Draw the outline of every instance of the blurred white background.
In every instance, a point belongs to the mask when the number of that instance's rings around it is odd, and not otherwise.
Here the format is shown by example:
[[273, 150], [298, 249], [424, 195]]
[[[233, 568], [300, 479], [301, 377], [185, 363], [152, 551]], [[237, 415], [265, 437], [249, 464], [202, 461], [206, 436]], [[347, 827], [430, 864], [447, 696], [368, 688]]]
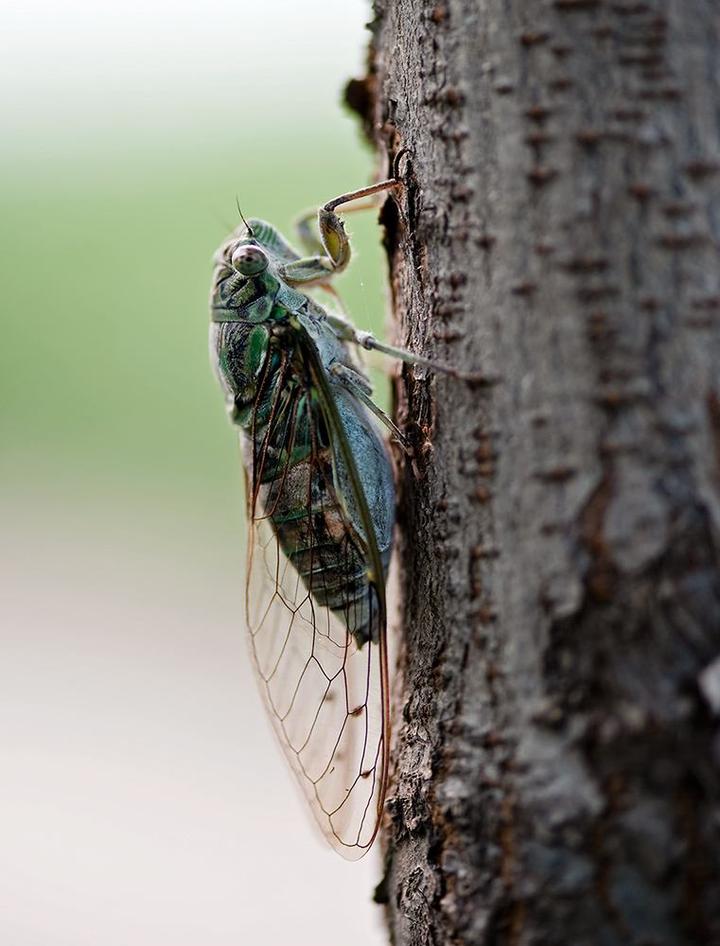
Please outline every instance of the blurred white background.
[[[374, 169], [354, 123], [339, 107], [342, 85], [362, 72], [370, 12], [364, 0], [153, 2], [41, 2], [6, 3], [0, 13], [0, 80], [3, 339], [0, 372], [0, 944], [11, 946], [223, 946], [240, 943], [311, 946], [382, 943], [379, 910], [370, 900], [380, 870], [378, 853], [350, 865], [317, 841], [264, 719], [248, 664], [242, 622], [243, 500], [237, 447], [207, 363], [206, 334], [210, 255], [234, 217], [235, 192], [250, 213], [285, 222], [306, 205], [367, 181]], [[360, 275], [360, 315], [381, 316]], [[379, 257], [366, 252], [366, 271], [377, 269]]]
[[57, 4], [46, 0], [8, 0], [2, 5], [0, 43], [0, 104], [4, 133], [44, 139], [50, 147], [49, 134], [65, 137], [68, 123], [116, 130], [119, 124], [131, 133], [143, 123], [151, 133], [170, 124], [215, 127], [217, 141], [223, 136], [217, 122], [244, 123], [250, 131], [261, 117], [269, 125], [298, 120], [310, 124], [335, 121], [341, 87], [349, 76], [362, 74], [368, 35], [364, 27], [372, 14], [365, 0], [325, 3], [315, 0], [298, 3], [287, 0], [208, 0], [201, 4], [187, 0], [63, 0]]

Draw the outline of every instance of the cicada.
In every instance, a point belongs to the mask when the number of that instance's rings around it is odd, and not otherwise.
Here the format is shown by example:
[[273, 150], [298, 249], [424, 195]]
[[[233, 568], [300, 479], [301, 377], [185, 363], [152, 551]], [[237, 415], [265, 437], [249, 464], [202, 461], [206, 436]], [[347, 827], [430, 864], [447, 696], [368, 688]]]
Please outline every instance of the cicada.
[[245, 219], [216, 252], [211, 295], [210, 355], [233, 423], [240, 428], [246, 479], [248, 542], [245, 606], [253, 664], [278, 739], [325, 838], [348, 859], [360, 858], [370, 848], [377, 833], [386, 794], [389, 757], [389, 704], [385, 585], [391, 556], [395, 511], [395, 486], [390, 456], [372, 415], [381, 419], [402, 443], [402, 434], [373, 402], [371, 384], [353, 355], [352, 346], [379, 350], [405, 360], [435, 366], [429, 361], [383, 343], [318, 302], [313, 293], [318, 287], [332, 292], [331, 281], [350, 261], [350, 245], [337, 207], [400, 186], [396, 178], [339, 196], [319, 209], [317, 234], [306, 215], [298, 228], [307, 253], [298, 253], [273, 225], [259, 219]]

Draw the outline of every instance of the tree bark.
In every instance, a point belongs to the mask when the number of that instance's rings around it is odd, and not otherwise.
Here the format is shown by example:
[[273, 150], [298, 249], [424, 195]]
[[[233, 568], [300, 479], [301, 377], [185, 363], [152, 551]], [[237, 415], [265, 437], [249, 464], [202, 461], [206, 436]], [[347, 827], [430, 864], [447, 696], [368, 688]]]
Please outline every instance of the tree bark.
[[561, 944], [720, 944], [720, 572], [717, 564], [720, 508], [720, 7], [713, 0], [377, 0], [368, 76], [347, 90], [384, 162], [406, 148], [400, 166], [406, 190], [383, 208], [398, 342], [483, 376], [473, 384], [405, 368], [397, 384], [398, 416], [416, 451], [400, 465], [400, 551], [404, 594], [402, 691], [396, 703], [394, 769], [386, 829], [386, 876], [380, 888], [394, 944]]

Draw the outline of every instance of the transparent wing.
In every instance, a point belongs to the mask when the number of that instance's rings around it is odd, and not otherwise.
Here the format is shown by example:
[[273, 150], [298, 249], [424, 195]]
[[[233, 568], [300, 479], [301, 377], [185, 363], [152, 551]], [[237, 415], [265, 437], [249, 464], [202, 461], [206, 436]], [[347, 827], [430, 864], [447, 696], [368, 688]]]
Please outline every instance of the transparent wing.
[[[372, 525], [357, 476], [339, 476], [337, 465], [352, 462], [348, 444], [336, 442], [344, 434], [325, 377], [318, 379], [319, 361], [311, 360], [308, 377], [314, 396], [300, 390], [289, 396], [281, 375], [266, 431], [246, 444], [250, 528], [249, 532], [246, 609], [251, 648], [260, 688], [280, 743], [325, 838], [347, 859], [358, 859], [368, 850], [376, 835], [385, 795], [388, 758], [388, 711], [384, 584]], [[304, 459], [278, 464], [278, 442], [283, 444], [282, 456]], [[341, 480], [354, 496], [339, 495]], [[368, 572], [380, 576], [379, 581], [368, 580]], [[361, 628], [370, 628], [364, 640]]]

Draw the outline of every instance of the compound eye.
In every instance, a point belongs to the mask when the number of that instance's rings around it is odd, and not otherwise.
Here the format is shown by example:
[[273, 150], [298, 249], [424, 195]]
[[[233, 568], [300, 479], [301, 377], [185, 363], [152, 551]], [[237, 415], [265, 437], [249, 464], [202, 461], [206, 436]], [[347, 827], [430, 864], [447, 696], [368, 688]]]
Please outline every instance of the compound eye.
[[261, 248], [255, 245], [247, 245], [239, 245], [234, 251], [231, 258], [231, 264], [236, 271], [244, 275], [249, 276], [257, 275], [266, 269], [268, 264], [267, 257]]

